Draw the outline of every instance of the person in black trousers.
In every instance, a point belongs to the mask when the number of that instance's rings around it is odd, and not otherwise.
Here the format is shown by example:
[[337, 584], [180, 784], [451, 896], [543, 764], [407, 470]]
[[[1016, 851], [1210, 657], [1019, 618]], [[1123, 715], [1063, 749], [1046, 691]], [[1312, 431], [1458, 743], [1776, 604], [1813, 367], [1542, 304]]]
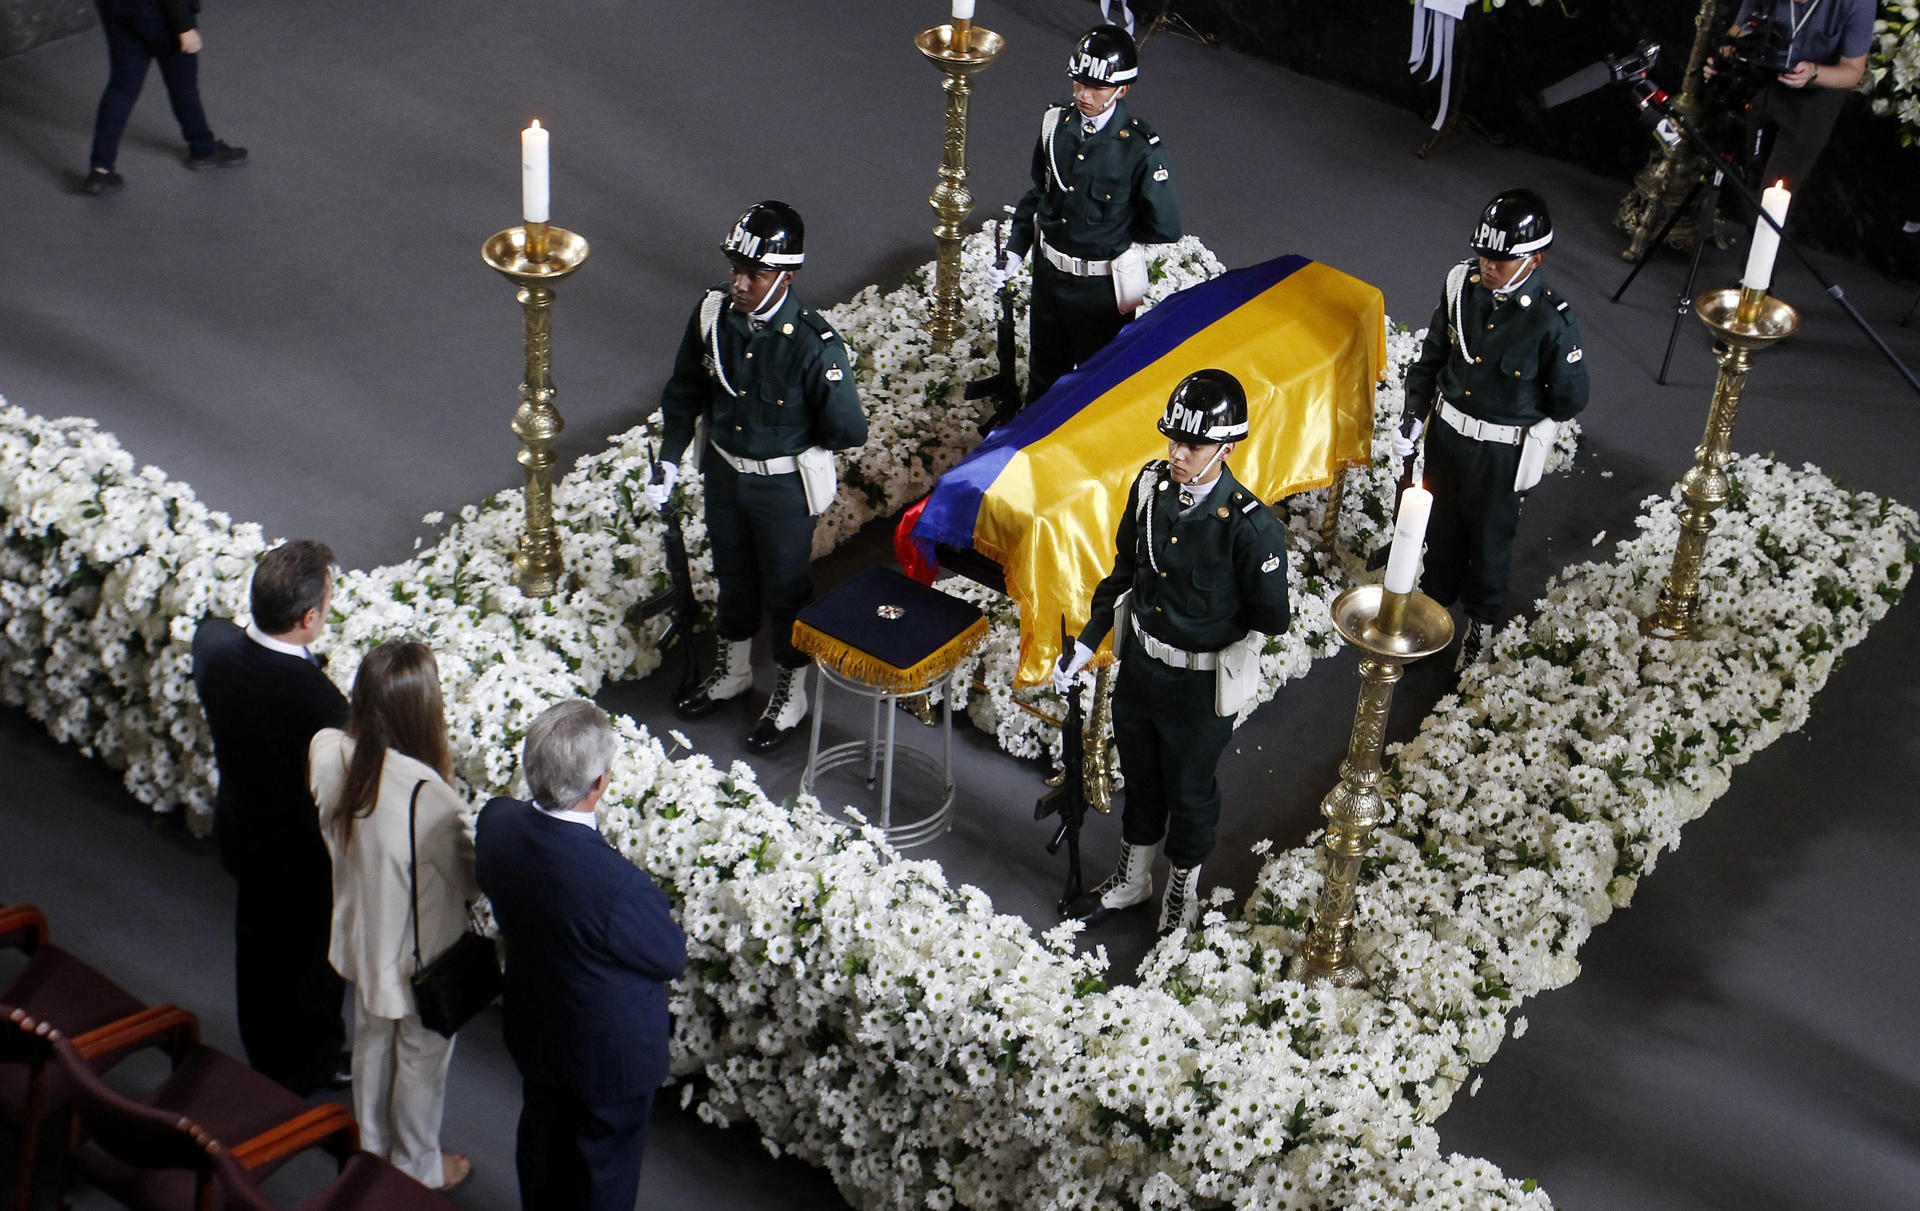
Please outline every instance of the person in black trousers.
[[686, 966], [685, 939], [664, 895], [644, 872], [601, 837], [595, 809], [607, 789], [619, 740], [604, 712], [589, 701], [576, 699], [549, 708], [527, 728], [523, 765], [532, 802], [496, 797], [481, 810], [475, 837], [477, 880], [490, 900], [504, 945], [504, 1024], [507, 1047], [523, 1080], [523, 1106], [517, 1132], [516, 1160], [523, 1211], [633, 1211], [654, 1094], [667, 1077], [670, 1020], [666, 985]]
[[202, 40], [196, 24], [200, 0], [96, 0], [109, 51], [110, 75], [98, 108], [89, 169], [81, 190], [93, 197], [121, 188], [125, 180], [115, 169], [119, 144], [151, 64], [157, 62], [175, 115], [188, 146], [187, 166], [195, 169], [230, 166], [244, 162], [248, 152], [214, 138], [199, 97], [197, 69]]
[[213, 738], [219, 783], [215, 806], [215, 835], [222, 862], [237, 881], [235, 970], [239, 1030], [249, 1064], [301, 1095], [346, 1084], [344, 982], [328, 961], [333, 906], [331, 865], [308, 784], [308, 749], [316, 731], [345, 726], [348, 704], [308, 647], [323, 631], [331, 607], [333, 554], [324, 544], [299, 539], [265, 553], [256, 566], [251, 586], [251, 623], [243, 630], [224, 618], [203, 620], [193, 640], [193, 676]]

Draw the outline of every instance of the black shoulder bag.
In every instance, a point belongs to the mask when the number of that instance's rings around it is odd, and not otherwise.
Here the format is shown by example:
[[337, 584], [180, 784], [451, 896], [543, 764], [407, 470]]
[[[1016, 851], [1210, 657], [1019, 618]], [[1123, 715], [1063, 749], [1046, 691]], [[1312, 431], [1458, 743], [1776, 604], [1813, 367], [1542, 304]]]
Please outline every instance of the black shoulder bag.
[[449, 1039], [483, 1008], [500, 996], [503, 984], [494, 941], [468, 928], [459, 939], [431, 962], [422, 966], [420, 950], [416, 829], [417, 803], [421, 788], [427, 784], [424, 778], [415, 785], [409, 806], [409, 842], [412, 895], [415, 971], [410, 980], [418, 1015], [425, 1026]]

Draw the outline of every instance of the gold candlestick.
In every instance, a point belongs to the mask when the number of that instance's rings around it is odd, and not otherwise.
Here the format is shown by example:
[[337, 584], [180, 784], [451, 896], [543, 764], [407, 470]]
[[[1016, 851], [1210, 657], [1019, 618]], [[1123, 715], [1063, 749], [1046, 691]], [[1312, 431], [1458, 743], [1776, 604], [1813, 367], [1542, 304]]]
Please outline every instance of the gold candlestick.
[[551, 285], [579, 268], [588, 257], [588, 241], [575, 233], [543, 223], [531, 223], [497, 233], [483, 244], [482, 255], [488, 265], [521, 287], [516, 295], [524, 314], [525, 372], [519, 391], [521, 401], [510, 426], [525, 447], [516, 458], [525, 469], [525, 524], [514, 555], [514, 584], [530, 597], [546, 597], [557, 591], [563, 563], [552, 512], [553, 444], [565, 426], [553, 403], [555, 392], [551, 377], [551, 310], [556, 296]]
[[1758, 289], [1730, 287], [1700, 294], [1694, 301], [1695, 314], [1716, 334], [1715, 356], [1720, 366], [1703, 440], [1695, 451], [1695, 462], [1681, 482], [1687, 509], [1671, 567], [1653, 612], [1640, 621], [1641, 634], [1664, 639], [1688, 639], [1698, 635], [1699, 579], [1707, 537], [1716, 524], [1714, 514], [1730, 497], [1726, 470], [1730, 457], [1730, 439], [1744, 383], [1755, 353], [1794, 333], [1800, 320], [1794, 308]]
[[974, 200], [967, 186], [966, 147], [970, 77], [986, 67], [1004, 51], [1005, 40], [995, 32], [968, 22], [944, 24], [922, 31], [915, 39], [916, 46], [945, 76], [943, 84], [947, 97], [943, 158], [939, 173], [939, 182], [929, 200], [939, 220], [934, 229], [938, 244], [934, 312], [929, 331], [938, 346], [944, 348], [965, 330], [960, 318], [960, 265], [963, 222], [972, 209]]
[[[1637, 262], [1645, 255], [1656, 233], [1705, 172], [1712, 169], [1684, 139], [1658, 149], [1651, 163], [1636, 176], [1634, 189], [1620, 202], [1615, 223], [1631, 232], [1630, 246], [1620, 254], [1625, 262]], [[1703, 0], [1695, 18], [1695, 36], [1683, 77], [1682, 92], [1673, 104], [1688, 121], [1696, 119], [1702, 110], [1701, 97], [1705, 81], [1704, 66], [1713, 38], [1727, 29], [1729, 22], [1720, 17], [1725, 0]], [[1694, 240], [1712, 237], [1713, 231], [1694, 232], [1692, 220], [1684, 215], [1668, 234], [1667, 242], [1674, 247], [1690, 247]]]
[[1388, 804], [1379, 789], [1384, 734], [1394, 689], [1405, 664], [1443, 650], [1453, 638], [1454, 625], [1447, 610], [1422, 592], [1388, 593], [1378, 584], [1350, 587], [1333, 603], [1333, 621], [1345, 640], [1364, 651], [1359, 667], [1362, 686], [1340, 782], [1323, 800], [1322, 811], [1330, 824], [1322, 844], [1327, 872], [1305, 947], [1293, 963], [1294, 978], [1351, 987], [1367, 983], [1366, 975], [1351, 951], [1359, 873], [1375, 828], [1384, 820]]

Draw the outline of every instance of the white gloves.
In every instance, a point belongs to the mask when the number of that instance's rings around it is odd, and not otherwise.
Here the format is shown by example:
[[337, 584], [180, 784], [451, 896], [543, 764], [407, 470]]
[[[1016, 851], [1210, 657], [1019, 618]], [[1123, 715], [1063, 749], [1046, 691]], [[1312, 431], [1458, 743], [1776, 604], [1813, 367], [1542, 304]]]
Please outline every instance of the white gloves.
[[669, 461], [660, 464], [660, 476], [657, 481], [649, 482], [644, 488], [644, 493], [651, 506], [658, 512], [664, 511], [668, 504], [673, 488], [677, 482], [678, 472], [677, 464]]
[[1003, 250], [995, 261], [990, 265], [988, 277], [991, 292], [998, 292], [1006, 283], [1010, 277], [1025, 261], [1025, 257], [1010, 250]]
[[1069, 654], [1063, 653], [1052, 675], [1052, 684], [1057, 693], [1064, 695], [1070, 691], [1076, 677], [1088, 664], [1093, 654], [1092, 648], [1075, 639], [1073, 652]]
[[1424, 428], [1424, 420], [1417, 418], [1412, 423], [1410, 432], [1406, 433], [1396, 430], [1392, 438], [1393, 453], [1402, 460], [1412, 457]]

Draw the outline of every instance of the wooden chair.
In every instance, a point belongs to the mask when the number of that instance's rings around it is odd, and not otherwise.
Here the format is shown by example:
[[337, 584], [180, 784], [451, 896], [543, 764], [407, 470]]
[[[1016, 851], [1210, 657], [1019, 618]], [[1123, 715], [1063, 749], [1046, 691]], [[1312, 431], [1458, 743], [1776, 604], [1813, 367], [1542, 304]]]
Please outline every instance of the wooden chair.
[[89, 1036], [93, 1053], [124, 1052], [137, 1047], [159, 1046], [171, 1056], [174, 1068], [164, 1081], [141, 1098], [125, 1096], [106, 1085], [93, 1070], [89, 1053], [57, 1032], [43, 1032], [53, 1065], [72, 1090], [68, 1161], [61, 1188], [64, 1206], [66, 1181], [75, 1169], [122, 1204], [140, 1211], [213, 1211], [224, 1204], [213, 1178], [216, 1157], [229, 1154], [244, 1171], [263, 1178], [300, 1150], [320, 1144], [343, 1160], [358, 1149], [358, 1129], [346, 1107], [331, 1102], [312, 1107], [280, 1085], [234, 1058], [200, 1043], [197, 1020], [184, 1010], [165, 1005], [122, 1028], [110, 1027]]
[[[83, 1042], [95, 1030], [122, 1022], [147, 1010], [146, 1005], [88, 964], [50, 942], [47, 920], [39, 911], [28, 905], [0, 906], [0, 948], [18, 950], [30, 956], [26, 967], [0, 991], [0, 1018], [16, 1012]], [[64, 1105], [64, 1089], [47, 1068], [44, 1048], [22, 1037], [18, 1022], [10, 1021], [0, 1033], [0, 1120], [15, 1126], [20, 1132], [13, 1211], [28, 1211], [42, 1122]], [[95, 1069], [107, 1068], [119, 1055], [96, 1052]]]
[[[298, 1211], [457, 1211], [457, 1205], [435, 1190], [427, 1188], [386, 1161], [362, 1150], [347, 1157], [336, 1179], [299, 1205]], [[221, 1152], [214, 1157], [214, 1174], [229, 1211], [280, 1211], [256, 1185], [253, 1175], [235, 1153]]]

